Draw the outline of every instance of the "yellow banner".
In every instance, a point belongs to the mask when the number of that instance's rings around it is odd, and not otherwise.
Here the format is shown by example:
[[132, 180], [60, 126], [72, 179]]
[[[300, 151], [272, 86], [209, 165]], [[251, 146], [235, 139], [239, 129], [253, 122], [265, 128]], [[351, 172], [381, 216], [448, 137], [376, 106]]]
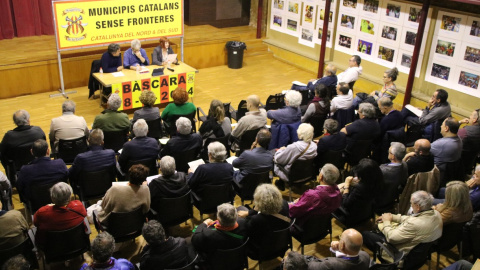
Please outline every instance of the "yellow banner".
[[55, 17], [57, 38], [60, 50], [86, 46], [92, 46], [101, 44], [118, 43], [129, 41], [133, 39], [146, 39], [157, 38], [161, 36], [183, 36], [183, 0], [94, 0], [90, 1], [59, 1], [53, 2], [53, 16]]
[[147, 78], [148, 79], [129, 81], [112, 85], [112, 93], [118, 93], [122, 101], [122, 105], [118, 110], [124, 110], [138, 108], [142, 107], [142, 104], [139, 99], [141, 91], [150, 90], [154, 92], [157, 98], [154, 104], [173, 102], [171, 94], [177, 87], [181, 87], [187, 90], [189, 97], [194, 97], [194, 89], [195, 71], [184, 73]]

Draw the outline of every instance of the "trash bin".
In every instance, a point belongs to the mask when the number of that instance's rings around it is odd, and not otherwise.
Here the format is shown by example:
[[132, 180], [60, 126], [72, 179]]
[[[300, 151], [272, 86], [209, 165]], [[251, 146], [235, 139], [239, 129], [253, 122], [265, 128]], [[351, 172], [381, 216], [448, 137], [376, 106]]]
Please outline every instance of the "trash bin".
[[246, 50], [246, 45], [244, 42], [234, 41], [228, 41], [225, 46], [228, 52], [228, 67], [232, 69], [238, 69], [242, 67], [243, 61], [243, 55], [245, 48]]

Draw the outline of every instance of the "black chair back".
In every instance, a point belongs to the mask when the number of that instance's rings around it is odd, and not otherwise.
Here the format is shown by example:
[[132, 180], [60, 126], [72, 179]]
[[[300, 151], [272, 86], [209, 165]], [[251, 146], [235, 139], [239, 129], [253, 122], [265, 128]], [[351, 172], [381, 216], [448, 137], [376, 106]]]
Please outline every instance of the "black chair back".
[[[371, 265], [369, 269], [382, 270], [397, 270], [398, 268], [399, 263], [403, 260], [405, 254], [403, 251], [399, 251], [392, 245], [388, 243], [382, 243], [378, 242], [376, 243], [379, 247], [380, 248], [376, 250], [373, 255], [373, 262], [375, 262], [376, 261], [377, 253], [379, 253], [380, 261], [382, 261], [382, 264], [377, 264]], [[383, 258], [381, 258], [382, 251], [383, 251], [388, 254], [392, 259], [393, 257], [393, 262], [391, 263], [386, 263]]]
[[32, 269], [37, 269], [39, 268], [37, 259], [35, 254], [33, 251], [34, 246], [31, 240], [27, 235], [25, 239], [25, 240], [15, 246], [8, 248], [9, 249], [0, 250], [0, 265], [2, 265], [9, 259], [17, 255], [22, 254], [27, 260], [30, 264]]
[[260, 183], [269, 183], [270, 181], [269, 175], [269, 171], [267, 171], [263, 173], [253, 174], [249, 174], [244, 177], [241, 182], [241, 184], [237, 184], [236, 182], [233, 182], [233, 186], [237, 195], [241, 198], [242, 204], [243, 206], [244, 201], [247, 200], [253, 200], [253, 195], [256, 188]]
[[203, 149], [201, 153], [201, 157], [204, 161], [208, 161], [208, 145], [213, 142], [219, 142], [223, 144], [225, 146], [227, 153], [226, 158], [230, 157], [230, 147], [229, 142], [230, 134], [228, 135], [223, 137], [215, 138], [207, 138], [204, 143]]
[[24, 165], [28, 164], [35, 159], [31, 152], [32, 144], [34, 143], [32, 143], [20, 146], [14, 148], [13, 153], [13, 161], [15, 168], [16, 172], [20, 171], [21, 167]]
[[256, 138], [257, 134], [261, 128], [257, 128], [259, 129], [249, 130], [248, 130], [245, 132], [244, 133], [239, 140], [238, 145], [240, 150], [236, 152], [237, 156], [238, 156], [246, 150], [250, 149], [252, 145]]
[[336, 89], [336, 85], [330, 85], [332, 86], [327, 86], [327, 96], [329, 100], [332, 100], [337, 94]]
[[196, 269], [195, 266], [196, 262], [199, 258], [199, 257], [198, 253], [195, 258], [187, 265], [183, 267], [179, 268], [174, 268], [176, 269], [171, 268], [167, 269], [167, 268], [164, 270], [192, 270]]
[[172, 226], [177, 225], [193, 217], [193, 207], [191, 197], [191, 190], [188, 193], [180, 197], [174, 198], [163, 198], [159, 199], [158, 204], [152, 204], [151, 207], [153, 209], [157, 212], [157, 219], [164, 227], [168, 227]]
[[224, 107], [224, 111], [225, 117], [227, 117], [230, 121], [230, 123], [232, 118], [231, 111], [231, 102], [227, 102], [229, 103], [223, 103]]
[[327, 152], [320, 156], [319, 156], [318, 160], [317, 169], [319, 169], [323, 167], [326, 163], [330, 163], [337, 167], [340, 171], [344, 169], [345, 165], [345, 160], [343, 156], [343, 150], [333, 151], [335, 150], [328, 150]]
[[450, 250], [451, 249], [460, 242], [462, 241], [463, 228], [465, 224], [465, 222], [461, 222], [463, 223], [451, 223], [443, 226], [442, 236], [441, 236], [433, 246], [433, 250], [437, 252], [441, 252]]
[[353, 81], [349, 83], [348, 82], [349, 88], [350, 89], [353, 91], [353, 88], [356, 82], [357, 81]]
[[81, 223], [72, 228], [66, 230], [58, 231], [47, 231], [47, 242], [44, 249], [45, 259], [47, 263], [63, 261], [69, 260], [77, 256], [81, 255], [86, 251], [90, 250], [90, 243], [88, 234], [85, 231], [85, 225], [83, 221]]
[[284, 107], [285, 106], [284, 95], [282, 94], [274, 94], [276, 95], [271, 95], [267, 98], [265, 108], [266, 111], [271, 110], [276, 110]]
[[346, 124], [351, 123], [354, 121], [355, 117], [355, 110], [353, 106], [348, 109], [340, 109], [336, 111], [335, 112], [332, 117], [332, 118], [337, 120], [339, 125], [338, 128], [338, 130], [342, 129]]
[[408, 254], [405, 258], [404, 260], [403, 269], [406, 270], [418, 270], [424, 265], [428, 258], [430, 254], [430, 250], [434, 242], [429, 242], [427, 243], [421, 243], [414, 247]]
[[308, 120], [307, 122], [311, 124], [313, 126], [314, 130], [314, 138], [317, 137], [321, 136], [323, 133], [323, 126], [326, 119], [327, 115], [323, 114], [313, 114]]
[[218, 249], [214, 252], [210, 260], [211, 269], [216, 270], [222, 270], [226, 269], [235, 270], [248, 269], [248, 258], [246, 254], [246, 246], [249, 239], [247, 238], [245, 242], [240, 246], [236, 248], [226, 250], [222, 250]]
[[146, 220], [146, 218], [142, 211], [142, 207], [140, 207], [130, 212], [112, 212], [108, 217], [108, 225], [107, 230], [115, 239], [115, 243], [124, 242], [135, 238], [141, 235], [143, 226]]
[[462, 160], [461, 158], [457, 160], [457, 161], [445, 163], [446, 164], [440, 164], [438, 167], [440, 171], [440, 187], [445, 187], [448, 182], [455, 180], [464, 180], [462, 179], [463, 173], [463, 167]]
[[195, 117], [196, 112], [191, 112], [193, 113], [182, 115], [173, 115], [169, 118], [171, 118], [168, 122], [164, 120], [164, 124], [167, 132], [172, 136], [176, 134], [177, 129], [176, 126], [176, 122], [180, 117], [184, 117], [188, 118], [191, 122], [192, 128], [192, 132], [190, 133], [195, 133], [197, 132], [196, 128], [196, 124]]
[[300, 159], [295, 160], [290, 169], [288, 177], [288, 181], [290, 184], [301, 183], [309, 181], [315, 178], [314, 165], [314, 159], [312, 158], [313, 159], [303, 160], [298, 160]]
[[246, 100], [241, 100], [239, 104], [238, 105], [237, 111], [235, 111], [231, 112], [231, 117], [238, 122], [248, 111], [247, 109], [247, 105]]
[[371, 153], [372, 140], [357, 140], [349, 150], [346, 150], [346, 156], [347, 154], [346, 160], [349, 165], [354, 166], [358, 164], [361, 159], [370, 157]]
[[284, 229], [271, 232], [266, 235], [264, 235], [262, 239], [261, 246], [259, 249], [259, 262], [270, 260], [279, 257], [284, 257], [286, 251], [293, 248], [292, 241], [291, 233], [290, 232], [290, 228], [293, 224], [293, 221], [290, 226]]
[[146, 122], [148, 126], [148, 132], [147, 136], [156, 139], [158, 142], [158, 139], [162, 137], [162, 123], [161, 118], [158, 118], [158, 119], [147, 121]]
[[184, 152], [177, 152], [172, 154], [173, 158], [175, 159], [176, 169], [177, 171], [187, 173], [189, 168], [188, 162], [190, 162], [196, 160], [198, 156], [199, 149], [195, 148], [196, 149], [191, 149]]
[[329, 215], [318, 215], [310, 217], [302, 226], [296, 226], [294, 235], [293, 233], [294, 238], [298, 240], [301, 244], [302, 254], [304, 253], [304, 246], [315, 243], [326, 237], [328, 234], [332, 235], [332, 230], [331, 221], [332, 217], [329, 213]]
[[220, 185], [205, 185], [203, 188], [202, 194], [196, 194], [193, 190], [192, 192], [193, 202], [195, 206], [200, 212], [201, 216], [205, 213], [209, 214], [217, 212], [217, 206], [223, 203], [233, 203], [233, 199], [234, 195], [233, 190], [231, 182]]
[[475, 149], [476, 150], [465, 149], [465, 145], [464, 145], [461, 156], [461, 162], [463, 165], [461, 177], [457, 180], [461, 180], [461, 181], [465, 180], [466, 176], [472, 174], [473, 171], [476, 164], [476, 160], [479, 154], [479, 151]]
[[29, 210], [32, 215], [40, 208], [48, 204], [52, 203], [50, 195], [50, 188], [54, 185], [59, 182], [62, 182], [66, 180], [62, 178], [56, 181], [50, 182], [48, 183], [32, 184], [30, 188], [30, 200], [28, 200], [27, 205]]
[[149, 158], [151, 159], [133, 160], [129, 160], [127, 164], [127, 171], [126, 175], [128, 180], [128, 171], [132, 166], [137, 164], [141, 164], [149, 168], [149, 176], [151, 176], [158, 175], [157, 160], [156, 158]]
[[106, 167], [98, 171], [83, 171], [80, 173], [80, 177], [76, 186], [79, 193], [80, 200], [85, 204], [89, 200], [101, 198], [105, 195], [106, 191], [112, 186], [112, 182], [116, 182], [116, 169], [115, 165], [108, 167]]
[[128, 137], [129, 129], [125, 129], [127, 130], [115, 131], [104, 131], [104, 148], [107, 149], [111, 149], [115, 151], [116, 152], [118, 152], [118, 150], [122, 149], [123, 145], [128, 141]]
[[88, 150], [87, 141], [85, 136], [79, 138], [70, 140], [64, 140], [60, 139], [59, 141], [58, 148], [58, 152], [57, 157], [61, 159], [67, 164], [72, 164], [76, 156], [81, 153], [85, 152]]

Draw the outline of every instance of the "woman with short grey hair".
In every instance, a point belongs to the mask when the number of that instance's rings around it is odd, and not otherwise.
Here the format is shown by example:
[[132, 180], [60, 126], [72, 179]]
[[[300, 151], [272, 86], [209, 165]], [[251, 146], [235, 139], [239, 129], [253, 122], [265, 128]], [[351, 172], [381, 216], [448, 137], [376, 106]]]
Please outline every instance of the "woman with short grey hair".
[[72, 188], [66, 182], [57, 182], [50, 190], [50, 196], [53, 203], [42, 207], [35, 212], [33, 222], [37, 229], [35, 236], [36, 243], [42, 248], [48, 240], [47, 237], [47, 231], [57, 231], [70, 229], [82, 223], [87, 214], [84, 205], [78, 200], [70, 200], [73, 193]]
[[184, 117], [177, 118], [176, 125], [178, 133], [185, 135], [190, 134], [192, 131], [192, 124], [190, 120], [188, 118]]
[[296, 123], [301, 121], [301, 111], [299, 107], [302, 101], [302, 96], [299, 91], [291, 90], [286, 93], [285, 98], [285, 107], [277, 110], [269, 110], [267, 113], [267, 118], [272, 119], [272, 130], [274, 125], [285, 124], [291, 124]]
[[122, 105], [122, 101], [119, 95], [115, 93], [110, 96], [107, 102], [108, 109], [115, 111], [117, 111], [120, 107]]
[[135, 137], [143, 137], [147, 136], [148, 132], [148, 126], [145, 120], [143, 119], [139, 119], [138, 122], [137, 120], [133, 126], [133, 131], [135, 135]]
[[117, 269], [134, 270], [135, 266], [131, 262], [126, 259], [120, 258], [116, 258], [112, 257], [115, 249], [115, 241], [114, 237], [107, 232], [100, 232], [97, 236], [92, 242], [91, 247], [93, 262], [89, 264], [85, 263], [82, 265], [81, 270], [89, 270], [112, 269]]

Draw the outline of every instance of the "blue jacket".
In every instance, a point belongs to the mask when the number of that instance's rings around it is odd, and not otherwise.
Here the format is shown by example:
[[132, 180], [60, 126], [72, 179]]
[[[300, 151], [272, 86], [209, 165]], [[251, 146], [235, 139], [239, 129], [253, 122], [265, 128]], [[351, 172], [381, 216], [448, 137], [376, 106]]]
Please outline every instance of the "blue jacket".
[[286, 146], [294, 142], [298, 141], [297, 129], [301, 123], [300, 121], [290, 124], [272, 124], [271, 128], [272, 138], [272, 139], [269, 146], [269, 150], [279, 148], [283, 146]]

